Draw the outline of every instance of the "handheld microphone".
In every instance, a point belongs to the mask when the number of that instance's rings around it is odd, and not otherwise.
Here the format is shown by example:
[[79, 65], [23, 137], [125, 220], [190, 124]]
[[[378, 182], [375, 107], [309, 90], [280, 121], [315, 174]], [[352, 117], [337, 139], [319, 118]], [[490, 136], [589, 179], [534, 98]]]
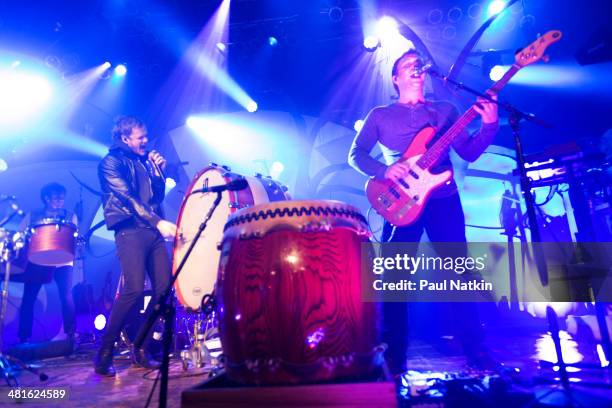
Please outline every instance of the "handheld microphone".
[[411, 75], [411, 77], [416, 78], [417, 78], [423, 74], [424, 73], [429, 71], [433, 68], [433, 64], [424, 64], [426, 65], [417, 66], [414, 71]]
[[157, 175], [163, 179], [163, 180], [165, 184], [166, 177], [162, 169], [152, 160], [149, 157], [152, 152], [153, 151], [146, 151], [146, 154], [147, 160], [150, 164], [154, 170], [154, 171]]
[[212, 192], [217, 193], [225, 191], [234, 191], [241, 190], [247, 188], [248, 184], [247, 180], [244, 178], [240, 178], [226, 184], [208, 187], [203, 187], [203, 188], [192, 191], [191, 194]]

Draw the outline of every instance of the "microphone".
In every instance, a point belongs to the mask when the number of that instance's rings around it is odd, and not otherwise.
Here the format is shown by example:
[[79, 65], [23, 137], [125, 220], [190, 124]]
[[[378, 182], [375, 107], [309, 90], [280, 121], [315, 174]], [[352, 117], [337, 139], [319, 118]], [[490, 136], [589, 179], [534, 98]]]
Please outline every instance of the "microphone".
[[152, 151], [146, 151], [146, 154], [147, 160], [150, 164], [154, 170], [154, 171], [157, 175], [163, 179], [163, 180], [165, 184], [166, 177], [163, 171], [153, 160], [149, 159], [149, 157]]
[[244, 178], [240, 178], [227, 183], [229, 184], [220, 185], [209, 187], [205, 187], [192, 191], [191, 194], [202, 193], [206, 193], [210, 192], [219, 193], [225, 191], [234, 191], [241, 190], [247, 188], [248, 184], [247, 180]]
[[433, 64], [424, 64], [426, 65], [417, 66], [414, 71], [411, 75], [411, 77], [416, 78], [417, 78], [423, 74], [424, 73], [429, 71], [433, 68]]

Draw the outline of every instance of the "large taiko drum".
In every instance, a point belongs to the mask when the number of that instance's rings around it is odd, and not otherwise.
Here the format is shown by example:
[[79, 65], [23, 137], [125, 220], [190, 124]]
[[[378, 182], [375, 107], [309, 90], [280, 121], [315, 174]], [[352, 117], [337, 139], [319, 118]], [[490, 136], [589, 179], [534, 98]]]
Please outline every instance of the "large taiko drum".
[[44, 266], [60, 266], [74, 261], [76, 245], [77, 234], [77, 226], [71, 222], [60, 219], [52, 218], [47, 218], [41, 220], [31, 227], [31, 233], [28, 248], [28, 260], [32, 263]]
[[225, 227], [216, 293], [222, 345], [226, 359], [226, 370], [230, 379], [249, 384], [275, 384], [304, 383], [366, 377], [378, 371], [382, 361], [376, 305], [362, 301], [360, 275], [361, 245], [368, 242], [369, 233], [365, 218], [355, 207], [336, 201], [285, 201], [259, 205], [242, 210], [231, 216]]
[[[229, 216], [240, 209], [257, 204], [288, 199], [286, 187], [268, 177], [254, 176], [245, 176], [248, 186], [245, 190], [223, 192], [220, 204], [185, 264], [175, 284], [176, 293], [180, 303], [189, 308], [196, 310], [200, 308], [202, 299], [205, 294], [212, 293], [216, 280], [220, 254], [218, 247], [223, 237], [223, 228]], [[243, 176], [231, 172], [229, 168], [212, 164], [195, 175], [190, 185], [180, 211], [177, 223], [177, 234], [173, 260], [173, 273], [175, 273], [196, 234], [201, 223], [211, 207], [216, 197], [216, 193], [195, 194], [191, 195], [192, 191], [208, 186], [225, 185]]]

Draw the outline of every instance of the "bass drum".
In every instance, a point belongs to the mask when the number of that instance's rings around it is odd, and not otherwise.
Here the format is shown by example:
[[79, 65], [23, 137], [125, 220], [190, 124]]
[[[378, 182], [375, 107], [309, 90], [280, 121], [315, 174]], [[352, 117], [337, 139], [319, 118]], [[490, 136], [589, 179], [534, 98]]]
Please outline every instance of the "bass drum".
[[[249, 176], [244, 177], [248, 183], [248, 188], [237, 191], [222, 191], [222, 200], [184, 266], [175, 284], [176, 291], [179, 302], [186, 307], [196, 310], [200, 309], [202, 297], [206, 294], [212, 293], [216, 280], [220, 254], [218, 247], [223, 237], [223, 228], [229, 216], [240, 209], [258, 204], [289, 199], [285, 186], [269, 178], [258, 175], [253, 177]], [[201, 223], [211, 207], [216, 197], [216, 193], [203, 193], [191, 195], [192, 191], [200, 189], [204, 187], [227, 184], [244, 176], [232, 172], [229, 167], [212, 164], [195, 176], [188, 189], [180, 211], [177, 223], [177, 234], [173, 257], [173, 273], [175, 273], [197, 232]]]

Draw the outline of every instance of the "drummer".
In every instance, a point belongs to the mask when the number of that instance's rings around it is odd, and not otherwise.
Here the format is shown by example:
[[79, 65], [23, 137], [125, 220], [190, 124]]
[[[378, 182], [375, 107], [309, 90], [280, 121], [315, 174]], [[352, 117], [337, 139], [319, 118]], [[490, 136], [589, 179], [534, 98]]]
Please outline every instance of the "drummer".
[[[53, 266], [43, 266], [29, 262], [26, 268], [23, 279], [25, 283], [20, 311], [18, 335], [22, 343], [29, 342], [32, 332], [34, 305], [42, 285], [50, 282], [54, 279], [57, 285], [63, 316], [63, 325], [67, 340], [73, 342], [76, 327], [75, 310], [71, 292], [72, 287], [73, 261], [63, 265]], [[61, 184], [54, 182], [43, 186], [39, 194], [45, 207], [29, 212], [21, 223], [22, 230], [26, 229], [45, 221], [52, 220], [62, 222], [70, 222], [77, 226], [78, 222], [76, 215], [64, 208], [65, 202], [66, 188]]]

